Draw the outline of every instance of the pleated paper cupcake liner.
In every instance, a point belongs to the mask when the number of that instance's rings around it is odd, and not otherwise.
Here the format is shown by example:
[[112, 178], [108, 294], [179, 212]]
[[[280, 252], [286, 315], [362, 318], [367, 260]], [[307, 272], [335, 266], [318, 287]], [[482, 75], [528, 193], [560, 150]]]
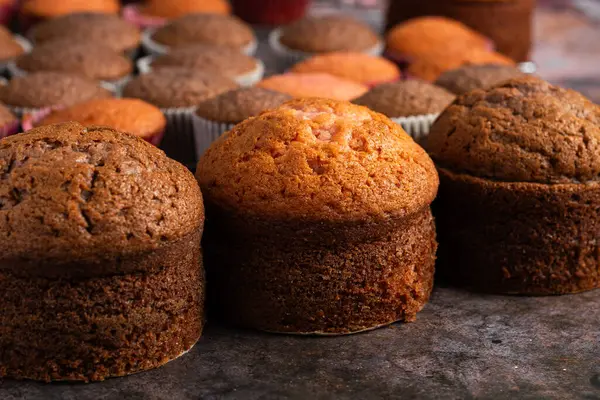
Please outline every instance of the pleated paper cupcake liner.
[[127, 21], [135, 25], [141, 29], [152, 28], [158, 28], [164, 26], [168, 21], [168, 19], [157, 17], [146, 16], [141, 13], [139, 9], [139, 5], [135, 4], [131, 4], [123, 7], [122, 10], [122, 17]]
[[171, 158], [189, 167], [196, 164], [196, 158], [194, 146], [194, 132], [192, 118], [196, 108], [194, 107], [166, 108], [161, 109], [167, 120], [165, 134], [161, 143], [160, 148]]
[[[314, 54], [312, 53], [291, 49], [282, 44], [280, 40], [283, 31], [281, 28], [277, 28], [270, 32], [268, 39], [269, 43], [272, 50], [285, 65], [286, 69], [297, 63], [313, 56]], [[364, 53], [375, 56], [379, 56], [382, 55], [385, 45], [383, 41], [379, 41], [376, 45], [369, 49], [364, 51]]]
[[433, 124], [439, 115], [439, 113], [431, 114], [415, 116], [403, 117], [395, 118], [391, 118], [392, 121], [398, 124], [418, 143], [422, 142], [428, 135]]
[[[161, 44], [154, 41], [152, 37], [156, 31], [156, 28], [147, 28], [142, 34], [142, 47], [148, 54], [153, 55], [161, 55], [165, 54], [169, 52], [169, 47]], [[241, 51], [245, 54], [250, 56], [254, 55], [258, 47], [258, 43], [255, 38], [254, 40], [244, 47]]]
[[[251, 86], [257, 83], [263, 78], [265, 69], [264, 63], [260, 60], [256, 58], [257, 65], [255, 69], [247, 73], [237, 76], [233, 78], [240, 86]], [[142, 74], [152, 71], [152, 64], [156, 57], [157, 56], [147, 56], [141, 58], [137, 61], [137, 65], [138, 71]]]
[[236, 125], [229, 123], [224, 123], [213, 121], [200, 117], [194, 113], [192, 116], [194, 143], [197, 161], [214, 141], [218, 139], [221, 135], [230, 130]]

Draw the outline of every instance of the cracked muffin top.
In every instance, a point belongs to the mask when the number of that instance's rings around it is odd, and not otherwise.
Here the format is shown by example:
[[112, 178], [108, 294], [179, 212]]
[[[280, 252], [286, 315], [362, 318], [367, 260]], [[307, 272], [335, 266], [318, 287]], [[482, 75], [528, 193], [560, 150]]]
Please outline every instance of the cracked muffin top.
[[435, 84], [445, 88], [451, 92], [459, 95], [475, 89], [486, 89], [509, 79], [525, 76], [517, 67], [506, 65], [486, 64], [484, 65], [469, 65], [444, 72], [437, 79]]
[[455, 96], [445, 89], [429, 83], [416, 80], [410, 80], [378, 85], [362, 96], [354, 100], [353, 103], [365, 106], [377, 112], [379, 112], [391, 118], [440, 113], [453, 101]]
[[158, 43], [171, 47], [177, 47], [183, 45], [205, 43], [242, 49], [255, 40], [254, 33], [250, 27], [237, 17], [224, 15], [212, 14], [189, 14], [174, 20], [167, 25], [159, 29], [153, 34], [152, 39]]
[[72, 42], [67, 39], [61, 39], [36, 46], [32, 51], [17, 58], [16, 63], [17, 67], [27, 72], [51, 71], [75, 73], [92, 79], [103, 80], [116, 80], [124, 77], [132, 72], [133, 68], [132, 62], [123, 55], [106, 46], [98, 44], [90, 48], [89, 43], [79, 42]]
[[0, 87], [0, 101], [10, 106], [30, 108], [39, 108], [62, 105], [67, 106], [92, 99], [113, 97], [113, 93], [106, 89], [99, 86], [97, 82], [78, 75], [56, 72], [39, 72], [13, 78], [5, 85]]
[[440, 116], [431, 129], [426, 146], [431, 156], [440, 167], [484, 178], [505, 181], [549, 183], [570, 183], [597, 180], [600, 173], [600, 106], [594, 104], [577, 92], [557, 87], [535, 77], [522, 77], [507, 81], [487, 90], [477, 89], [461, 96]]
[[375, 32], [367, 25], [360, 21], [349, 17], [337, 15], [331, 15], [320, 17], [311, 17], [302, 19], [282, 28], [280, 40], [281, 44], [291, 49], [312, 53], [323, 53], [337, 51], [366, 51], [376, 46], [379, 42], [379, 38]]
[[127, 259], [128, 255], [157, 249], [170, 241], [178, 239], [192, 232], [203, 223], [204, 215], [201, 194], [192, 174], [178, 163], [166, 157], [162, 151], [135, 136], [104, 127], [84, 127], [77, 123], [66, 123], [37, 128], [25, 133], [0, 140], [0, 267], [10, 267], [14, 262], [31, 269], [35, 267], [42, 270], [54, 262], [76, 268], [104, 268], [103, 260]]
[[185, 68], [164, 67], [139, 76], [131, 80], [124, 88], [123, 95], [127, 97], [139, 98], [157, 106], [163, 108], [193, 107], [202, 101], [227, 91], [238, 88], [238, 84], [229, 78], [215, 74], [209, 74]]
[[34, 27], [29, 35], [36, 44], [40, 44], [60, 39], [67, 39], [79, 41], [88, 41], [94, 43], [100, 43], [113, 49], [118, 52], [123, 52], [137, 48], [140, 42], [140, 32], [138, 28], [115, 15], [98, 13], [73, 13], [46, 21], [39, 24]]
[[198, 165], [196, 176], [207, 199], [227, 210], [261, 218], [342, 222], [347, 221], [383, 220], [408, 216], [429, 206], [437, 193], [438, 179], [434, 164], [424, 151], [397, 125], [384, 116], [348, 102], [319, 99], [297, 99], [285, 103], [280, 107], [244, 121], [222, 136], [205, 152]]

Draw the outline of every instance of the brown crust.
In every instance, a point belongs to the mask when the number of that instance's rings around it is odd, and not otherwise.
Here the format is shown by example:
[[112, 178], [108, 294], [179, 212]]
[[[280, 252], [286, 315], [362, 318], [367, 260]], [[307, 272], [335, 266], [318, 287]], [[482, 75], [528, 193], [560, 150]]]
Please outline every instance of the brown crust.
[[379, 42], [379, 38], [368, 25], [349, 17], [335, 15], [331, 16], [306, 18], [291, 24], [283, 28], [280, 42], [285, 46], [291, 49], [299, 50], [311, 53], [322, 53], [336, 51], [364, 51], [373, 48]]
[[354, 100], [353, 103], [365, 106], [373, 110], [392, 118], [419, 115], [439, 113], [443, 111], [456, 97], [445, 89], [429, 83], [416, 80], [403, 81], [378, 85], [362, 96]]
[[487, 89], [504, 81], [510, 79], [524, 76], [524, 74], [516, 68], [512, 66], [489, 64], [484, 65], [469, 65], [445, 72], [437, 78], [435, 84], [444, 88], [458, 95], [463, 94], [475, 89]]
[[427, 147], [436, 164], [456, 172], [463, 172], [476, 176], [498, 180], [522, 182], [561, 183], [596, 181], [600, 172], [600, 106], [594, 104], [576, 92], [554, 86], [540, 79], [532, 77], [525, 77], [510, 80], [486, 91], [476, 90], [459, 97], [437, 120], [428, 136]]

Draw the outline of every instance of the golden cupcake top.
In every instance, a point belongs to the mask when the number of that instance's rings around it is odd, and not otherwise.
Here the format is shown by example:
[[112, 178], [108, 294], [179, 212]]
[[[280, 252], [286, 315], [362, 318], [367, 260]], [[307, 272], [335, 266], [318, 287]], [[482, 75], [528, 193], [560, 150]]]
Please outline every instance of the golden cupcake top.
[[368, 91], [368, 86], [351, 80], [335, 76], [330, 74], [317, 72], [311, 73], [300, 73], [291, 72], [283, 74], [271, 76], [259, 82], [256, 86], [284, 93], [296, 98], [317, 97], [338, 100], [350, 100], [358, 97]]

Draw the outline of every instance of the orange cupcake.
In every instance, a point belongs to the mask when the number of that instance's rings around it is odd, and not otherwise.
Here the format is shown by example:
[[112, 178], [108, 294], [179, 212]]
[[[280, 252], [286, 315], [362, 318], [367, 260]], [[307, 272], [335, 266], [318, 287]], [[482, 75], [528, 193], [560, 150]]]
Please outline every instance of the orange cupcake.
[[338, 77], [325, 73], [297, 73], [293, 72], [280, 75], [272, 76], [259, 82], [256, 86], [288, 94], [297, 98], [316, 97], [337, 100], [351, 100], [360, 96], [368, 91], [368, 86], [346, 79]]
[[31, 22], [48, 19], [77, 12], [94, 12], [115, 14], [119, 13], [120, 5], [118, 0], [24, 0], [21, 11], [24, 16], [30, 19]]
[[395, 81], [399, 79], [401, 75], [398, 66], [382, 57], [374, 56], [368, 54], [357, 52], [332, 52], [312, 57], [295, 65], [291, 70], [292, 72], [303, 73], [325, 73], [364, 84], [370, 86], [374, 86], [381, 83]]
[[231, 9], [227, 1], [223, 0], [148, 0], [140, 9], [141, 14], [146, 16], [170, 19], [177, 18], [184, 15], [194, 13], [230, 14]]
[[128, 132], [140, 137], [154, 144], [158, 144], [166, 127], [166, 119], [160, 109], [141, 100], [124, 98], [120, 99], [108, 98], [88, 101], [63, 109], [52, 111], [46, 110], [34, 116], [26, 117], [22, 127], [26, 130], [39, 126], [71, 121], [78, 122], [85, 126], [97, 125], [110, 127], [120, 131]]

